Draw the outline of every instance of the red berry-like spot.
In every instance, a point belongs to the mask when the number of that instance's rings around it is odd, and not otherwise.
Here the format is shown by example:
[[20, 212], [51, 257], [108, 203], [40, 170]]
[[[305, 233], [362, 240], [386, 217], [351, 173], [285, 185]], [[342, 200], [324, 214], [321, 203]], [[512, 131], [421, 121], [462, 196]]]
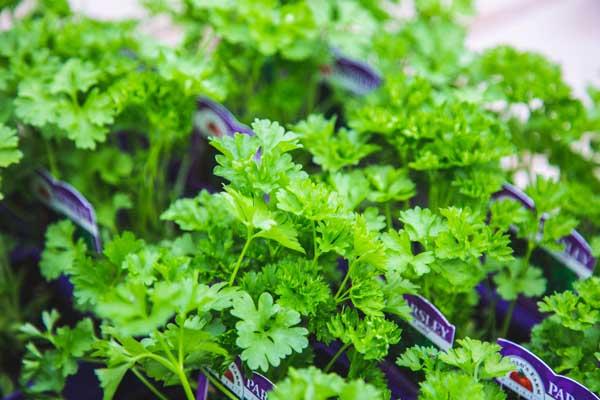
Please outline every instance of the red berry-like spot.
[[530, 380], [520, 371], [514, 371], [509, 375], [510, 379], [517, 383], [521, 386], [525, 388], [527, 390], [531, 392], [533, 391], [533, 386]]
[[233, 373], [229, 369], [225, 371], [224, 376], [226, 378], [231, 382], [233, 383], [234, 381]]

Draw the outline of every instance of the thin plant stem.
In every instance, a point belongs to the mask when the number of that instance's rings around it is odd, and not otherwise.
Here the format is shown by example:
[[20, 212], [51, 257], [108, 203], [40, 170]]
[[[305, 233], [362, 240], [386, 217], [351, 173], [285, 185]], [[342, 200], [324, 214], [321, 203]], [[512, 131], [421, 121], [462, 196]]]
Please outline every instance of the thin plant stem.
[[173, 355], [171, 351], [166, 344], [162, 338], [160, 334], [156, 335], [157, 338], [159, 343], [163, 349], [163, 350], [166, 354], [169, 361], [174, 365], [179, 365], [178, 361]]
[[346, 275], [343, 280], [339, 288], [334, 297], [337, 300], [339, 298], [343, 291], [349, 279], [353, 263], [350, 263]]
[[189, 172], [191, 165], [191, 158], [189, 152], [186, 152], [181, 162], [176, 179], [173, 190], [171, 200], [173, 201], [180, 197], [184, 190], [186, 182]]
[[83, 357], [81, 358], [77, 358], [78, 361], [95, 364], [104, 364], [107, 363], [103, 360], [93, 358]]
[[157, 335], [159, 343], [165, 352], [172, 366], [172, 370], [178, 377], [183, 387], [185, 393], [188, 400], [195, 400], [195, 397], [191, 389], [189, 381], [185, 373], [183, 365], [175, 358], [170, 350], [162, 338], [161, 335]]
[[501, 333], [500, 337], [505, 338], [507, 334], [515, 307], [516, 303], [516, 299], [512, 300], [510, 304], [506, 315], [502, 326]]
[[[511, 320], [513, 315], [516, 304], [517, 299], [511, 300], [511, 302], [505, 316], [501, 330], [501, 337], [506, 337], [509, 329]], [[516, 277], [513, 278], [517, 281], [520, 280], [522, 276], [529, 266], [529, 262], [533, 251], [536, 245], [531, 241], [527, 241], [527, 250], [525, 255], [525, 259], [527, 267], [520, 271]]]
[[428, 281], [425, 281], [423, 285], [423, 294], [426, 299], [429, 299], [430, 297], [430, 291]]
[[352, 288], [348, 288], [344, 293], [340, 295], [340, 297], [336, 299], [336, 303], [338, 303], [338, 304], [349, 299], [350, 298], [349, 296], [351, 289]]
[[48, 157], [48, 161], [51, 173], [55, 179], [60, 179], [60, 174], [57, 166], [56, 159], [52, 145], [51, 140], [46, 140], [44, 141], [46, 148], [47, 155]]
[[188, 400], [196, 400], [195, 396], [192, 390], [188, 379], [183, 369], [179, 368], [177, 374], [182, 384], [185, 393]]
[[479, 379], [479, 372], [481, 364], [481, 362], [480, 362], [476, 364], [474, 371], [474, 377], [477, 382]]
[[336, 299], [336, 304], [338, 304], [346, 301], [351, 298], [348, 295], [349, 290], [345, 294], [340, 297], [341, 298]]
[[237, 274], [243, 259], [248, 248], [253, 239], [252, 230], [251, 228], [248, 228], [246, 241], [234, 268], [234, 271], [233, 271], [229, 280], [229, 286], [232, 286], [234, 284], [235, 280]]
[[184, 361], [183, 346], [183, 328], [184, 330], [183, 323], [180, 327], [178, 337], [178, 361], [180, 366], [183, 366]]
[[319, 256], [318, 248], [316, 238], [316, 228], [314, 220], [310, 222], [312, 223], [312, 228], [313, 248], [313, 265], [316, 265], [318, 260]]
[[342, 355], [344, 351], [348, 349], [351, 343], [347, 343], [340, 347], [340, 348], [335, 354], [326, 366], [324, 370], [326, 372], [328, 372], [333, 366], [338, 358]]
[[132, 358], [132, 362], [136, 362], [142, 359], [147, 358], [153, 359], [170, 371], [176, 374], [177, 372], [175, 366], [175, 365], [168, 360], [161, 356], [151, 353], [146, 353], [148, 354], [143, 354], [139, 356]]
[[305, 113], [307, 117], [310, 114], [314, 111], [316, 100], [317, 102], [318, 83], [319, 82], [312, 78], [308, 92], [308, 94], [306, 104], [306, 108]]
[[388, 229], [393, 229], [393, 223], [392, 216], [391, 207], [389, 202], [386, 202], [385, 205], [385, 213], [387, 224]]
[[151, 392], [157, 397], [161, 400], [168, 400], [168, 398], [164, 395], [151, 383], [134, 367], [130, 369], [134, 374]]

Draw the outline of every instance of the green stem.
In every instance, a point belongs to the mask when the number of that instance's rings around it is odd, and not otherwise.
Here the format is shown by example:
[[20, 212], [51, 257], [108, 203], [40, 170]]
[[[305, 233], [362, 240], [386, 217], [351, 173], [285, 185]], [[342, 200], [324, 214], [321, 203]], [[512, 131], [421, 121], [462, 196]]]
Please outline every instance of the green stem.
[[[155, 191], [157, 195], [153, 204], [153, 222], [158, 221], [159, 211], [164, 209], [170, 202], [169, 191], [167, 187], [167, 172], [169, 165], [169, 158], [160, 155], [167, 155], [171, 153], [171, 146], [162, 146], [161, 152], [157, 161], [157, 170], [155, 171], [156, 187]], [[183, 184], [185, 188], [185, 179]]]
[[535, 245], [534, 241], [527, 241], [527, 249], [525, 257], [527, 264], [528, 266], [533, 251], [535, 247]]
[[72, 105], [77, 108], [80, 108], [80, 104], [79, 103], [77, 89], [76, 89], [69, 92], [69, 95]]
[[346, 350], [350, 347], [350, 343], [346, 343], [348, 344], [345, 344], [337, 351], [333, 357], [326, 366], [324, 370], [324, 372], [328, 372], [335, 363], [336, 361], [343, 353]]
[[135, 357], [131, 359], [134, 363], [142, 359], [147, 358], [153, 359], [170, 371], [176, 374], [177, 372], [175, 366], [168, 360], [161, 356], [151, 353], [146, 353], [148, 354], [143, 354]]
[[336, 303], [338, 303], [338, 304], [347, 300], [351, 297], [349, 295], [351, 291], [351, 288], [348, 289], [336, 299]]
[[161, 400], [167, 400], [169, 399], [165, 396], [151, 383], [134, 367], [130, 369], [142, 383], [157, 397]]
[[48, 161], [51, 173], [55, 179], [60, 179], [60, 176], [58, 168], [56, 162], [56, 160], [54, 152], [52, 145], [51, 140], [46, 140], [44, 141], [46, 148], [47, 155], [48, 157]]
[[228, 389], [223, 385], [222, 385], [220, 381], [212, 377], [213, 376], [203, 369], [202, 368], [202, 373], [206, 376], [210, 383], [218, 389], [227, 397], [232, 400], [239, 400], [232, 394], [231, 394], [229, 389]]
[[[501, 330], [501, 337], [505, 338], [508, 332], [510, 326], [510, 322], [516, 305], [516, 299], [512, 300], [505, 316]], [[533, 251], [535, 247], [535, 243], [532, 241], [527, 241], [527, 250], [525, 255], [526, 267], [517, 274], [513, 279], [516, 281], [520, 280], [529, 267], [529, 261], [531, 257]]]
[[312, 227], [313, 248], [313, 266], [316, 265], [320, 254], [319, 255], [316, 237], [316, 226], [314, 221], [315, 220], [311, 221]]
[[350, 291], [346, 291], [340, 298], [336, 299], [336, 304], [338, 304], [346, 301], [350, 299], [349, 295], [348, 297], [348, 292]]
[[474, 371], [474, 375], [475, 381], [478, 381], [479, 379], [479, 371], [481, 363], [482, 362], [480, 362], [476, 364]]
[[[493, 340], [497, 337], [496, 314], [497, 300], [495, 296], [488, 306], [489, 310], [487, 314], [487, 322], [486, 320], [487, 331], [491, 334], [488, 338], [489, 340]], [[492, 288], [486, 280], [485, 285], [491, 292]]]
[[430, 293], [429, 284], [427, 280], [426, 280], [423, 285], [423, 294], [426, 299], [430, 299], [431, 298]]
[[178, 361], [173, 355], [171, 351], [164, 341], [161, 335], [162, 334], [157, 334], [156, 336], [160, 345], [167, 356], [168, 360], [174, 365], [179, 365]]
[[[260, 61], [256, 60], [252, 65], [250, 69], [250, 73], [245, 75], [243, 81], [247, 82], [243, 90], [245, 94], [245, 98], [250, 98], [255, 95], [258, 88], [257, 86], [260, 72], [263, 64], [260, 64]], [[244, 107], [244, 111], [237, 115], [241, 115], [244, 117], [240, 120], [243, 122], [246, 122], [249, 116], [249, 111], [250, 111], [248, 107]]]
[[428, 197], [429, 208], [434, 211], [436, 211], [439, 203], [438, 200], [438, 185], [435, 180], [432, 172], [430, 170], [428, 173], [429, 196]]
[[171, 366], [170, 370], [174, 372], [178, 377], [183, 387], [185, 393], [188, 400], [196, 400], [192, 390], [188, 379], [185, 373], [184, 369], [183, 362], [179, 362], [173, 355], [171, 351], [166, 344], [163, 339], [160, 333], [157, 337], [159, 343], [167, 355], [170, 362]]
[[388, 229], [393, 229], [393, 223], [392, 218], [391, 207], [389, 202], [386, 202], [385, 205], [385, 213], [387, 224]]
[[244, 246], [237, 261], [233, 271], [229, 280], [229, 286], [232, 286], [234, 284], [236, 276], [246, 252], [250, 244], [253, 239], [252, 233], [253, 233], [251, 228], [247, 228], [247, 238]]
[[309, 87], [307, 100], [306, 105], [306, 117], [314, 111], [317, 96], [318, 86], [318, 80], [312, 79]]
[[510, 322], [512, 318], [512, 314], [513, 314], [516, 303], [516, 299], [512, 300], [510, 304], [504, 319], [501, 331], [501, 333], [500, 337], [505, 338], [508, 332], [508, 330], [510, 326]]
[[77, 358], [78, 361], [81, 361], [86, 363], [99, 364], [104, 364], [107, 362], [104, 360], [86, 357], [81, 357], [83, 358]]
[[157, 174], [158, 174], [158, 167], [160, 164], [160, 157], [162, 150], [162, 144], [159, 140], [153, 144], [151, 140], [147, 158], [143, 170], [143, 175], [142, 180], [143, 184], [141, 193], [142, 195], [140, 207], [143, 233], [147, 231], [148, 227], [153, 225], [157, 219], [154, 200], [155, 198], [155, 194], [161, 190], [155, 187]]
[[184, 391], [188, 400], [196, 400], [195, 396], [192, 390], [188, 379], [185, 373], [182, 368], [178, 368], [177, 374], [181, 382], [184, 389]]
[[21, 322], [21, 308], [19, 302], [21, 283], [16, 274], [11, 267], [3, 238], [0, 236], [0, 285], [1, 283], [0, 292], [3, 292], [4, 298], [2, 301], [8, 307], [6, 307], [12, 314], [10, 318], [14, 321]]
[[189, 152], [186, 152], [182, 160], [179, 168], [177, 177], [174, 185], [172, 194], [171, 201], [173, 201], [180, 197], [183, 192], [185, 185], [189, 172], [191, 165], [191, 158]]
[[350, 276], [353, 263], [349, 263], [348, 271], [347, 271], [346, 275], [343, 280], [339, 288], [334, 297], [336, 300], [336, 302], [342, 293], [348, 281]]
[[[178, 357], [179, 365], [183, 367], [184, 362], [183, 345], [183, 328], [184, 330], [183, 323], [182, 324], [179, 329], [178, 342]], [[183, 319], [184, 321], [185, 319], [185, 315]]]

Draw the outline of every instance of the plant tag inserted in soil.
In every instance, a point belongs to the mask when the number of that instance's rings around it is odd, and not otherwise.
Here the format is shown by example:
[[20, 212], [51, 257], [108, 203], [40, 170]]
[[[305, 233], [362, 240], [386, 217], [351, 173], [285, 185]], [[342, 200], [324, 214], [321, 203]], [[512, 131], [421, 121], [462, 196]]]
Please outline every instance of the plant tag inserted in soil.
[[418, 295], [404, 294], [403, 296], [411, 309], [413, 320], [408, 323], [442, 350], [446, 351], [453, 347], [455, 335], [456, 327], [450, 323], [440, 311], [436, 307], [423, 297]]
[[378, 88], [382, 82], [381, 76], [370, 66], [363, 62], [346, 57], [334, 52], [334, 59], [332, 64], [321, 67], [321, 72], [325, 80], [336, 86], [343, 88], [357, 95], [364, 95]]
[[[563, 265], [576, 274], [578, 279], [586, 279], [592, 275], [597, 260], [593, 257], [590, 245], [587, 242], [575, 229], [569, 234], [558, 241], [566, 246], [562, 251], [557, 251], [546, 249], [546, 251], [559, 261]], [[529, 210], [534, 210], [535, 206], [534, 201], [519, 189], [509, 184], [504, 184], [502, 189], [491, 197], [495, 200], [508, 198], [517, 201]], [[542, 235], [543, 229], [543, 217], [540, 223], [540, 236]]]
[[562, 252], [550, 251], [550, 254], [570, 269], [581, 279], [585, 279], [592, 276], [596, 263], [596, 259], [593, 257], [591, 248], [587, 241], [581, 236], [578, 231], [573, 230], [571, 234], [560, 239], [559, 242], [564, 244], [565, 248]]
[[[214, 370], [207, 371], [220, 382], [221, 386], [216, 388], [219, 390], [226, 390], [240, 400], [267, 400], [267, 395], [269, 391], [273, 390], [274, 384], [260, 373], [252, 372], [251, 376], [244, 376], [241, 359], [238, 357], [221, 376]], [[208, 392], [209, 380], [202, 372], [199, 377], [196, 395], [197, 400], [208, 400]]]
[[497, 192], [492, 195], [492, 199], [496, 200], [505, 199], [510, 199], [515, 200], [526, 208], [530, 210], [535, 210], [535, 205], [533, 199], [532, 199], [518, 188], [510, 184], [504, 184], [501, 190]]
[[47, 172], [39, 170], [37, 171], [33, 181], [33, 192], [38, 199], [48, 207], [70, 219], [87, 233], [96, 252], [102, 252], [102, 247], [94, 209], [90, 202], [78, 191], [70, 185], [64, 182], [57, 180]]
[[600, 400], [596, 395], [579, 383], [562, 375], [555, 374], [553, 370], [534, 354], [523, 347], [508, 340], [500, 338], [496, 341], [501, 347], [501, 353], [504, 357], [508, 357], [515, 365], [516, 369], [497, 380], [501, 385], [527, 400]]
[[253, 135], [253, 132], [249, 127], [239, 122], [231, 112], [222, 105], [204, 97], [197, 100], [197, 110], [194, 117], [194, 125], [204, 137], [221, 137], [226, 135], [233, 136], [236, 132]]

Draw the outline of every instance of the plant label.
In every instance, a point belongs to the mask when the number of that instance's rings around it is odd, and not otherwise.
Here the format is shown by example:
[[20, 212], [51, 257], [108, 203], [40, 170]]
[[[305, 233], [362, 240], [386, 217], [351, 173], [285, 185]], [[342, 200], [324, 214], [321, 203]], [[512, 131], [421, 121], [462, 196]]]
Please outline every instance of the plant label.
[[575, 230], [570, 234], [560, 239], [559, 242], [566, 246], [562, 252], [551, 251], [550, 253], [558, 260], [570, 269], [581, 279], [586, 279], [592, 275], [596, 264], [596, 259], [593, 257], [591, 248], [587, 241]]
[[[274, 384], [267, 378], [258, 372], [254, 372], [249, 376], [244, 376], [241, 359], [238, 358], [230, 364], [229, 368], [221, 375], [211, 369], [207, 371], [222, 384], [219, 390], [226, 390], [240, 400], [267, 400], [268, 392], [274, 388]], [[198, 382], [198, 387], [196, 396], [197, 400], [207, 400], [208, 386], [208, 380], [206, 376], [201, 373]]]
[[253, 135], [252, 130], [238, 121], [230, 111], [222, 105], [206, 98], [200, 98], [197, 102], [197, 110], [194, 117], [194, 125], [204, 137], [221, 137], [226, 135], [233, 136], [236, 132]]
[[[592, 275], [596, 262], [592, 254], [591, 248], [585, 239], [575, 230], [572, 233], [560, 239], [559, 242], [565, 245], [564, 251], [560, 252], [549, 250], [549, 253], [564, 265], [576, 274], [579, 279], [585, 279]], [[535, 210], [535, 205], [533, 200], [519, 189], [509, 184], [504, 184], [502, 190], [492, 195], [492, 199], [496, 200], [508, 198], [518, 202], [531, 211]], [[540, 222], [540, 239], [542, 235], [545, 217], [543, 215]]]
[[207, 376], [204, 373], [200, 373], [198, 379], [198, 385], [196, 391], [196, 400], [207, 400], [208, 398], [208, 392], [209, 384]]
[[453, 347], [455, 332], [456, 329], [434, 305], [421, 296], [417, 295], [405, 294], [404, 297], [412, 311], [413, 320], [408, 323], [441, 349], [445, 351]]
[[338, 86], [358, 95], [364, 95], [378, 88], [382, 82], [381, 76], [370, 66], [363, 62], [339, 55], [335, 52], [333, 63], [330, 65], [321, 66], [321, 73], [325, 80], [336, 86]]
[[84, 196], [72, 186], [64, 182], [57, 180], [45, 171], [36, 171], [36, 175], [33, 181], [33, 193], [40, 201], [53, 210], [69, 218], [87, 233], [91, 236], [91, 241], [95, 250], [100, 253], [102, 249], [94, 208]]
[[512, 391], [521, 397], [527, 400], [600, 400], [600, 398], [582, 385], [575, 381], [564, 376], [555, 374], [553, 370], [534, 354], [523, 347], [508, 340], [500, 338], [496, 341], [501, 347], [501, 353], [504, 357], [508, 357], [515, 365], [515, 370], [510, 372], [505, 377], [498, 378], [498, 382], [504, 387]]
[[511, 199], [517, 201], [526, 208], [530, 210], [535, 210], [535, 205], [533, 199], [532, 199], [518, 188], [510, 184], [503, 184], [502, 189], [491, 196], [493, 200], [507, 199]]

